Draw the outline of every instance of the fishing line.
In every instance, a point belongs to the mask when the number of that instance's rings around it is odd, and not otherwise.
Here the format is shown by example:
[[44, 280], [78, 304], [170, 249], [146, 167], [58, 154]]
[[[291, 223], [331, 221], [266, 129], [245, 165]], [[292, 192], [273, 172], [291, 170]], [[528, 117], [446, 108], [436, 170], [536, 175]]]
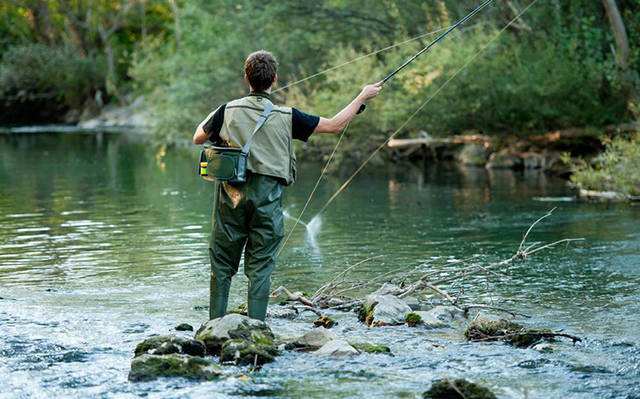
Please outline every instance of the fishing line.
[[530, 4], [521, 11], [477, 52], [447, 80], [424, 102], [419, 106], [417, 110], [413, 112], [405, 122], [396, 130], [379, 146], [371, 154], [327, 201], [316, 215], [320, 215], [350, 183], [355, 177], [366, 165], [373, 157], [378, 152], [410, 122], [417, 114], [439, 94], [444, 87], [445, 87], [474, 61], [505, 31], [514, 23], [530, 8], [539, 0], [533, 0]]
[[432, 35], [452, 28], [450, 27], [444, 27], [430, 32], [426, 32], [398, 43], [393, 44], [378, 50], [362, 55], [350, 60], [329, 68], [288, 84], [271, 92], [274, 93], [281, 91], [327, 73], [337, 69], [341, 68], [350, 64], [380, 53], [403, 45], [420, 39], [426, 36]]
[[294, 224], [287, 235], [284, 241], [277, 252], [276, 256], [279, 256], [284, 247], [289, 240], [292, 235], [294, 230], [299, 223], [303, 215], [310, 203], [322, 179], [326, 173], [328, 169], [329, 165], [334, 157], [341, 142], [349, 126], [350, 122], [349, 122], [342, 131], [337, 142], [332, 151], [329, 158], [326, 163], [311, 192], [309, 195], [303, 208], [296, 219]]

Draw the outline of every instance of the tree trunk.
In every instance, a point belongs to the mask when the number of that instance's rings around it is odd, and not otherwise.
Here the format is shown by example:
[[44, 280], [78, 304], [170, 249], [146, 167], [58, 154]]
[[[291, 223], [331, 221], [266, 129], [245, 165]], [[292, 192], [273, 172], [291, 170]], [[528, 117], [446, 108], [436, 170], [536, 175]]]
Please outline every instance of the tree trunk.
[[628, 69], [629, 55], [630, 52], [628, 38], [624, 22], [621, 15], [615, 0], [603, 0], [603, 2], [611, 27], [616, 43], [616, 61], [619, 67], [624, 70]]
[[616, 63], [620, 69], [623, 93], [626, 99], [629, 111], [636, 117], [640, 117], [640, 97], [639, 93], [640, 79], [637, 72], [629, 67], [629, 60], [630, 50], [628, 38], [625, 26], [619, 9], [615, 0], [602, 0], [616, 43]]

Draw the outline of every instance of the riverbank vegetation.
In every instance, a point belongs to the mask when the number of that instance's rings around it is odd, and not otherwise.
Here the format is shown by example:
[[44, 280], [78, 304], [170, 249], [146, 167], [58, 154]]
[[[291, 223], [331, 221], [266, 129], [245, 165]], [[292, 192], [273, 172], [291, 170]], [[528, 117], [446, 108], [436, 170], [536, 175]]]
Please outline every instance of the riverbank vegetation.
[[[1, 4], [0, 122], [4, 124], [44, 122], [73, 122], [94, 116], [106, 102], [124, 104], [142, 96], [160, 144], [186, 140], [202, 117], [220, 104], [246, 92], [240, 68], [247, 53], [260, 47], [275, 52], [280, 62], [278, 100], [312, 113], [330, 116], [353, 97], [363, 84], [378, 80], [475, 6], [477, 1], [386, 1], [361, 0], [312, 3], [291, 0], [258, 2], [246, 0], [188, 1], [175, 0], [27, 1], [17, 0]], [[366, 113], [354, 121], [335, 161], [363, 159], [426, 102], [426, 106], [401, 130], [399, 137], [425, 132], [437, 137], [476, 132], [496, 137], [523, 136], [570, 128], [599, 129], [636, 120], [639, 114], [640, 26], [640, 3], [631, 0], [573, 1], [550, 1], [500, 0], [418, 60], [385, 87], [382, 96], [371, 103]], [[316, 157], [326, 154], [336, 138], [316, 138], [306, 153]], [[301, 79], [329, 68], [326, 73], [296, 84]], [[510, 25], [505, 27], [530, 4], [530, 8]], [[402, 44], [379, 52], [391, 44]]]

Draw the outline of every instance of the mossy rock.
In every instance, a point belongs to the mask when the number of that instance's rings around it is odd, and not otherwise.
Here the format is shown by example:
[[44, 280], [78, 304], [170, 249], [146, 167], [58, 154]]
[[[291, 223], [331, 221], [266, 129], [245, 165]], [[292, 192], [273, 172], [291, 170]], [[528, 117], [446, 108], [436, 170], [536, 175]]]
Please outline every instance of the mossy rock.
[[465, 332], [465, 337], [471, 341], [502, 341], [520, 348], [527, 348], [545, 339], [545, 334], [549, 334], [553, 332], [549, 330], [542, 330], [528, 329], [519, 324], [504, 319], [496, 320], [478, 319], [470, 324]]
[[180, 377], [189, 379], [204, 380], [211, 380], [219, 378], [222, 374], [221, 368], [210, 360], [200, 357], [179, 354], [159, 355], [144, 354], [133, 359], [131, 365], [131, 369], [128, 377], [130, 381], [147, 381], [163, 377]]
[[279, 352], [271, 339], [263, 337], [256, 337], [256, 340], [234, 339], [228, 340], [223, 344], [221, 352], [221, 362], [232, 362], [238, 365], [250, 365], [254, 364], [261, 365], [273, 361]]
[[387, 346], [378, 344], [366, 343], [352, 343], [350, 344], [360, 352], [375, 354], [391, 354], [391, 349]]
[[324, 315], [323, 315], [316, 319], [313, 323], [315, 327], [322, 327], [327, 328], [327, 329], [337, 325], [337, 322], [328, 316]]
[[423, 398], [428, 399], [497, 399], [494, 393], [487, 388], [477, 384], [468, 381], [464, 379], [456, 379], [454, 380], [446, 379], [434, 381], [429, 390], [423, 393]]
[[414, 327], [421, 323], [422, 319], [420, 315], [416, 313], [412, 312], [406, 314], [405, 319], [406, 324], [410, 327]]
[[268, 340], [272, 343], [275, 338], [270, 328], [264, 322], [246, 317], [238, 314], [228, 314], [221, 318], [211, 320], [203, 324], [196, 333], [195, 339], [204, 342], [208, 354], [215, 355], [219, 355], [223, 345], [227, 340], [234, 339], [238, 339], [247, 340], [259, 343]]
[[164, 335], [162, 336], [154, 336], [146, 339], [137, 345], [134, 351], [134, 356], [136, 357], [145, 354], [161, 355], [174, 354], [183, 354], [195, 356], [205, 356], [205, 347], [202, 342], [192, 339], [179, 337], [171, 335]]

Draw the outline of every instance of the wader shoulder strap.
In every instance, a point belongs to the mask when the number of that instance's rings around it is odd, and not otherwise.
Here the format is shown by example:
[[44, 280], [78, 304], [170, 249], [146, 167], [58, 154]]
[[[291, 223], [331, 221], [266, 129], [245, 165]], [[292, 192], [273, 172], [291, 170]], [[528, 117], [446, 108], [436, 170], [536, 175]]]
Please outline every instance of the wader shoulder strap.
[[268, 99], [263, 99], [265, 106], [263, 111], [259, 118], [253, 131], [251, 135], [247, 141], [242, 148], [242, 153], [249, 154], [250, 149], [253, 139], [255, 135], [264, 124], [271, 113], [273, 109], [273, 105]]

